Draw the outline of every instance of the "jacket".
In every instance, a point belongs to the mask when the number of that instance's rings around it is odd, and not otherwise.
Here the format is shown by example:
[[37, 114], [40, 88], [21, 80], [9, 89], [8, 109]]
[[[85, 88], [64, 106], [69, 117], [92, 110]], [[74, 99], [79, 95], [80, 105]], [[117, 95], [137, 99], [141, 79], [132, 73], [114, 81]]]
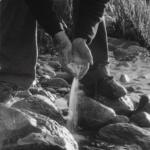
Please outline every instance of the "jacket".
[[[75, 9], [74, 13], [77, 13], [77, 15], [74, 15], [78, 18], [74, 18], [75, 26], [74, 33], [75, 37], [81, 37], [86, 39], [88, 43], [93, 39], [96, 33], [97, 29], [97, 24], [99, 23], [104, 11], [105, 5], [109, 0], [75, 0], [73, 1], [77, 1], [77, 9]], [[30, 9], [38, 21], [43, 27], [46, 31], [47, 32], [53, 36], [56, 32], [58, 32], [63, 29], [60, 22], [58, 17], [57, 14], [53, 11], [52, 6], [53, 5], [52, 1], [48, 0], [26, 0], [27, 3], [30, 8]]]

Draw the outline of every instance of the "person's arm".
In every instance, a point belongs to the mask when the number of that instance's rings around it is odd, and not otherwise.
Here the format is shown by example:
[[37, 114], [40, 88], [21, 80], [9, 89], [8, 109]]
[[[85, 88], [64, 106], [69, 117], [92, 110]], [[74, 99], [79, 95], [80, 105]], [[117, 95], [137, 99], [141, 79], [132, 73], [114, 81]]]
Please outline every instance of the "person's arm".
[[110, 0], [79, 0], [78, 17], [75, 26], [75, 38], [82, 38], [88, 41], [86, 42], [89, 43], [90, 43], [95, 36], [96, 32], [97, 32], [97, 28], [100, 21], [100, 19], [103, 15], [104, 10], [105, 6], [105, 4]]
[[47, 33], [53, 36], [57, 33], [61, 31], [63, 31], [63, 27], [58, 17], [54, 11], [53, 12], [52, 5], [53, 5], [52, 0], [25, 0], [30, 9], [30, 10], [35, 18], [36, 18], [39, 24], [44, 28]]

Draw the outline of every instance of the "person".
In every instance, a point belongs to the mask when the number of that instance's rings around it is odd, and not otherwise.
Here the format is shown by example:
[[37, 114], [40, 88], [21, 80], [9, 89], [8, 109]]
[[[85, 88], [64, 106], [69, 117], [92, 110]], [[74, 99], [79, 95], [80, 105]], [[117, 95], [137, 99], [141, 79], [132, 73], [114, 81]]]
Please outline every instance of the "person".
[[81, 80], [81, 82], [84, 86], [85, 93], [92, 97], [93, 97], [95, 93], [95, 87], [99, 89], [98, 92], [104, 96], [109, 97], [118, 98], [123, 96], [126, 94], [126, 90], [119, 84], [109, 75], [107, 67], [108, 61], [108, 56], [107, 52], [108, 50], [106, 30], [104, 22], [101, 18], [106, 4], [109, 0], [80, 0], [76, 1], [78, 7], [74, 9], [76, 11], [75, 15], [75, 19], [74, 38], [71, 44], [71, 42], [66, 34], [58, 17], [52, 7], [54, 2], [51, 0], [1, 0], [0, 3], [0, 72], [0, 100], [1, 102], [5, 101], [11, 97], [18, 90], [25, 90], [29, 88], [33, 82], [35, 78], [35, 72], [37, 56], [37, 49], [38, 51], [37, 42], [37, 27], [36, 20], [44, 28], [47, 33], [51, 35], [55, 42], [57, 48], [60, 54], [62, 62], [66, 65], [68, 64], [70, 60], [75, 61], [74, 57], [78, 57], [80, 61], [75, 63], [86, 64], [92, 64], [88, 72]]

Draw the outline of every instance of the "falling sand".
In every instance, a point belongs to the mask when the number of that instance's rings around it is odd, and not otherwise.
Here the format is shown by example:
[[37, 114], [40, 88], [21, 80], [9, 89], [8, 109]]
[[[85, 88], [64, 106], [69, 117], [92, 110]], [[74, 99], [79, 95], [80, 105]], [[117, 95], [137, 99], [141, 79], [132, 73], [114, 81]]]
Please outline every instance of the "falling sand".
[[70, 94], [69, 105], [69, 114], [67, 124], [68, 129], [72, 132], [76, 132], [75, 131], [77, 127], [78, 119], [78, 110], [77, 112], [78, 107], [77, 109], [78, 104], [78, 100], [79, 84], [79, 80], [76, 78], [74, 78], [73, 81]]

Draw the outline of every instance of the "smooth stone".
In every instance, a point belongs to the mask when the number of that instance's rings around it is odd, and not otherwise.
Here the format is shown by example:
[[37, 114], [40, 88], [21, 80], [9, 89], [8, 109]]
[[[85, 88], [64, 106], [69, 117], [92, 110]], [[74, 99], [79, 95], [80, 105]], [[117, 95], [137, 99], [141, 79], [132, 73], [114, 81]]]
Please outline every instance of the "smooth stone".
[[99, 131], [99, 135], [101, 139], [106, 140], [108, 142], [109, 142], [120, 145], [131, 144], [135, 144], [141, 147], [142, 149], [143, 150], [149, 150], [150, 146], [150, 131], [147, 130], [137, 126], [133, 124], [125, 123], [118, 123], [116, 124], [111, 124], [107, 126], [106, 126]]

